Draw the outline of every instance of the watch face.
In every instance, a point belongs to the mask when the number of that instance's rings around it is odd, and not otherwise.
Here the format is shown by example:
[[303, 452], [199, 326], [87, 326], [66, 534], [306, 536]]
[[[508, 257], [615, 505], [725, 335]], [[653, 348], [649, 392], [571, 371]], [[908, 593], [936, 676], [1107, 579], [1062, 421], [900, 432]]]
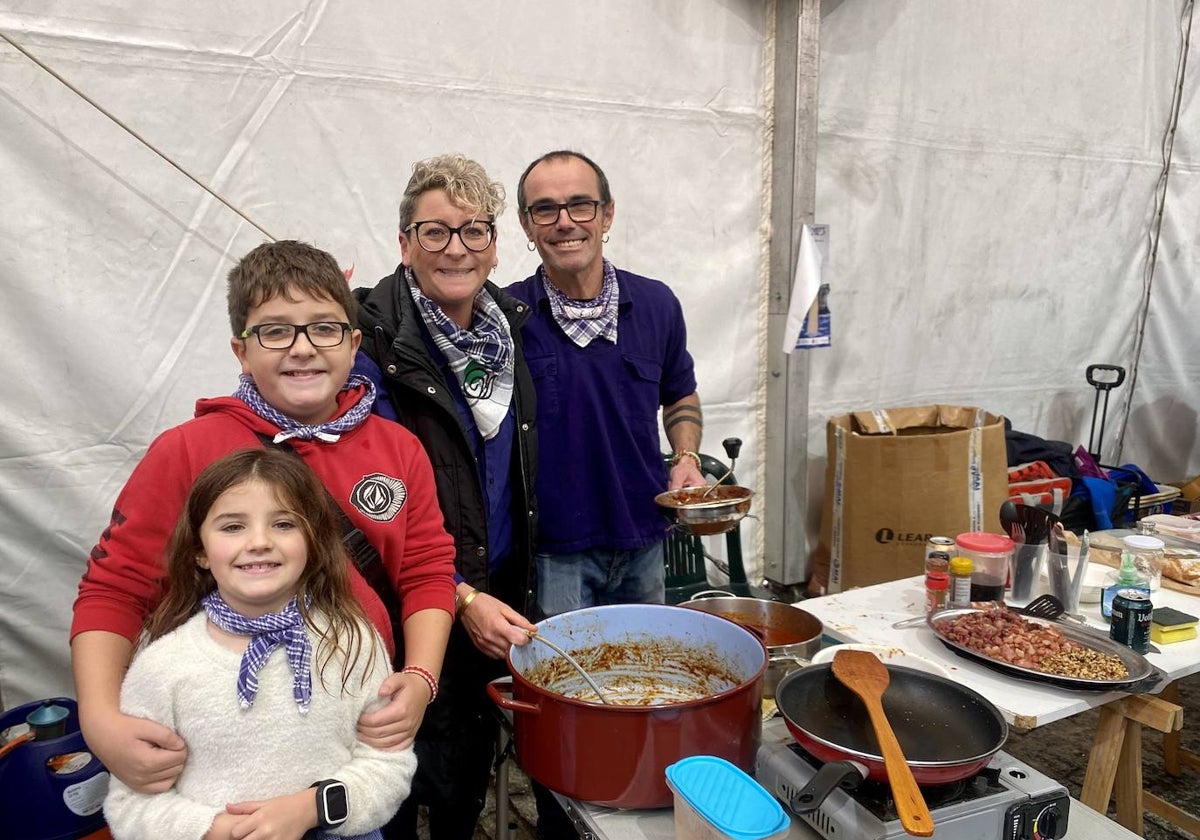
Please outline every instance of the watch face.
[[346, 786], [341, 782], [331, 782], [322, 787], [321, 794], [323, 803], [324, 821], [330, 826], [338, 824], [346, 820], [348, 816], [348, 802]]

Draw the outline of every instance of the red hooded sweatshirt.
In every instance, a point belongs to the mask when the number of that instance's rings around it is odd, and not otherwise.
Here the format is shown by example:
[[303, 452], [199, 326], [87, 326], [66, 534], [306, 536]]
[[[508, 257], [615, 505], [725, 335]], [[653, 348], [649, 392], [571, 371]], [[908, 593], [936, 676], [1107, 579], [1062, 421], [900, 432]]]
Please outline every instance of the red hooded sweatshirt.
[[[75, 601], [71, 635], [90, 630], [108, 630], [136, 642], [145, 619], [161, 599], [165, 548], [196, 476], [211, 462], [236, 450], [263, 446], [256, 433], [274, 436], [280, 429], [255, 414], [242, 400], [230, 396], [198, 401], [194, 419], [161, 433], [152, 443], [117, 498], [110, 523], [92, 552]], [[430, 461], [416, 437], [401, 426], [373, 415], [334, 443], [296, 439], [287, 442], [315, 472], [336, 501], [377, 550], [401, 599], [403, 618], [425, 608], [441, 608], [453, 614], [454, 543], [443, 527]], [[351, 567], [352, 588], [392, 654], [394, 645], [386, 608], [359, 573]], [[339, 393], [339, 415], [354, 405], [363, 393], [361, 387]]]

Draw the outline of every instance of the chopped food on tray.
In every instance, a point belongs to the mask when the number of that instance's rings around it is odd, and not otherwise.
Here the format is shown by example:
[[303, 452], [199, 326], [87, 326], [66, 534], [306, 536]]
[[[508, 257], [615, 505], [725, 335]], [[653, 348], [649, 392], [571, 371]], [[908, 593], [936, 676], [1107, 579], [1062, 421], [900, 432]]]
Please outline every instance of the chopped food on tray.
[[937, 629], [950, 641], [995, 660], [1019, 667], [1051, 674], [1083, 679], [1103, 680], [1122, 679], [1128, 676], [1128, 670], [1119, 658], [1093, 650], [1065, 637], [1058, 628], [1033, 622], [1007, 610], [988, 610], [967, 613], [935, 622]]

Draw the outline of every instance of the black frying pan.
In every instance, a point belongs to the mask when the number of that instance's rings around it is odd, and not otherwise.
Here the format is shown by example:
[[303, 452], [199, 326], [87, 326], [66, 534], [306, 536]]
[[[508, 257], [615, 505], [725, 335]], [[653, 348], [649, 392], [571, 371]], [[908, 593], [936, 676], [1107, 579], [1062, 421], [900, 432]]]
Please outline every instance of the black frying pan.
[[[940, 785], [968, 778], [984, 768], [1007, 739], [1007, 725], [998, 709], [978, 692], [940, 676], [889, 664], [890, 683], [882, 703], [918, 785]], [[835, 678], [828, 662], [799, 669], [784, 677], [776, 691], [775, 700], [792, 735], [803, 748], [822, 762], [852, 762], [860, 766], [859, 775], [878, 781], [887, 781], [884, 763], [864, 704]], [[845, 775], [839, 775], [808, 810], [813, 810]]]

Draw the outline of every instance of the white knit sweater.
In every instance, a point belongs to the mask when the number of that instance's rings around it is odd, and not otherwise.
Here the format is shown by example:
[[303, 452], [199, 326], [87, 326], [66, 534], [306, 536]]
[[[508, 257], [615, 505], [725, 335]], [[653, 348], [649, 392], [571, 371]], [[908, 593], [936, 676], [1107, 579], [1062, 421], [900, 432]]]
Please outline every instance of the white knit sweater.
[[294, 793], [324, 779], [338, 779], [347, 785], [350, 817], [337, 831], [345, 835], [361, 834], [384, 825], [408, 795], [417, 763], [413, 750], [386, 752], [369, 747], [356, 740], [356, 722], [361, 712], [381, 705], [376, 690], [391, 670], [382, 644], [371, 630], [377, 651], [370, 672], [365, 671], [365, 653], [361, 655], [343, 695], [341, 688], [341, 657], [335, 656], [325, 669], [324, 686], [319, 673], [314, 639], [313, 688], [310, 710], [302, 716], [292, 695], [292, 677], [283, 645], [276, 648], [258, 675], [259, 687], [253, 707], [242, 710], [235, 692], [241, 654], [219, 645], [208, 633], [203, 610], [180, 627], [148, 646], [135, 657], [122, 685], [121, 708], [127, 714], [154, 720], [176, 731], [188, 744], [188, 758], [174, 788], [161, 794], [139, 794], [112, 777], [104, 811], [115, 840], [162, 838], [200, 840], [227, 803], [258, 800]]

